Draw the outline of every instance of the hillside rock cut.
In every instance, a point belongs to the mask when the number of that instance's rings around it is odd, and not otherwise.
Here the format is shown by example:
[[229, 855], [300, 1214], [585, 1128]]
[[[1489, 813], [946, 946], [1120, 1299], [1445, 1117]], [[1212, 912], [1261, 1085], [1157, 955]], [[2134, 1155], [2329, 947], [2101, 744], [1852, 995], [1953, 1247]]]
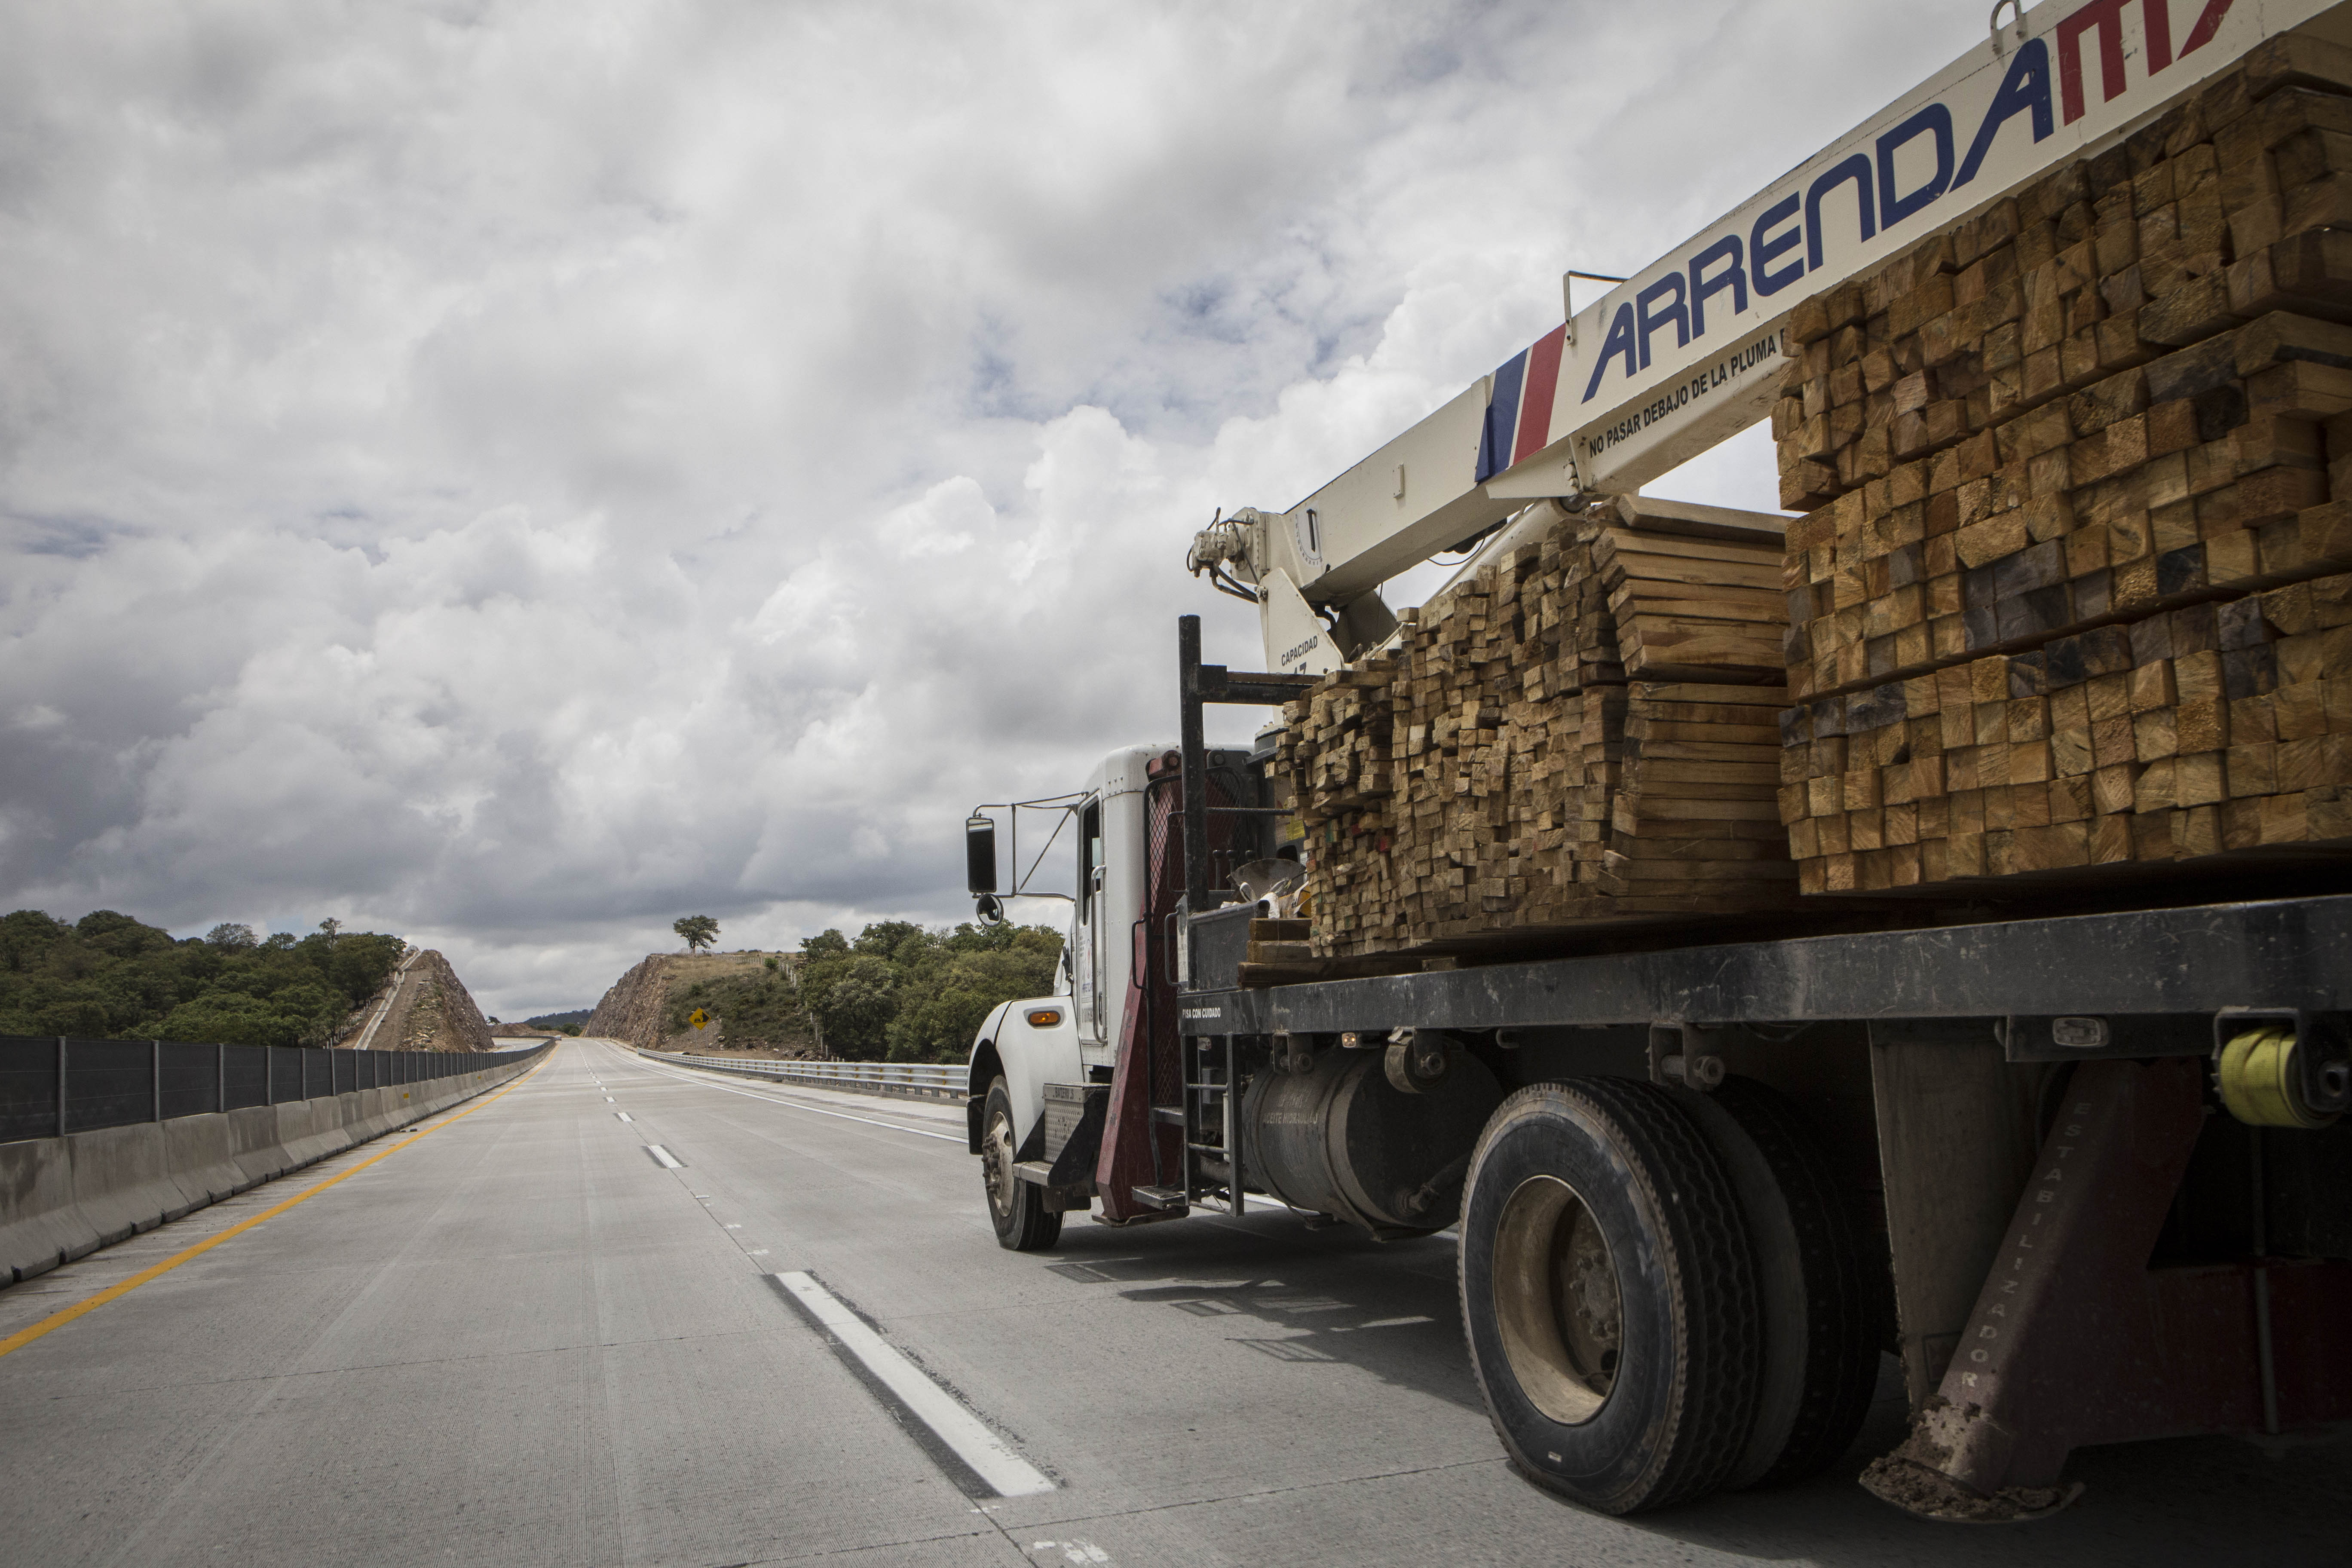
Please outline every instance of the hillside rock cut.
[[488, 1052], [497, 1048], [488, 1021], [443, 954], [428, 949], [394, 980], [398, 992], [372, 1044], [375, 1049]]

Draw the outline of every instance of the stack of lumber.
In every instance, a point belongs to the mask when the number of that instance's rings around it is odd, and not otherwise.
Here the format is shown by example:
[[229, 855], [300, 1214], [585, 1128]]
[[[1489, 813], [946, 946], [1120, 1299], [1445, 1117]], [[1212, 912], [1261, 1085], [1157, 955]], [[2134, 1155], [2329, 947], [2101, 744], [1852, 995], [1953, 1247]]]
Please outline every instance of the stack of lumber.
[[2065, 167], [1922, 247], [1874, 279], [1851, 282], [1797, 307], [1790, 335], [1806, 350], [1775, 413], [1784, 507], [1808, 510], [1917, 458], [1950, 447], [2095, 382], [2275, 310], [2352, 304], [2340, 260], [2348, 238], [2331, 228], [2352, 221], [2352, 119], [2345, 100], [2352, 51], [2291, 35], [2260, 46], [2237, 70], [2098, 157]]
[[1327, 679], [1289, 709], [1275, 767], [1291, 781], [1311, 845], [1312, 952], [1319, 957], [1388, 953], [1612, 919], [1742, 913], [1787, 905], [1795, 882], [1778, 815], [1782, 606], [1780, 520], [1633, 497], [1606, 510], [1564, 516], [1404, 619], [1395, 648]]
[[1265, 918], [1251, 921], [1245, 954], [1235, 978], [1245, 988], [1417, 972], [1423, 967], [1423, 960], [1383, 952], [1342, 956], [1317, 955], [1311, 937], [1312, 921], [1307, 919]]
[[2025, 654], [1987, 657], [1863, 692], [1816, 700], [1783, 716], [1783, 811], [1807, 892], [1872, 891], [1940, 882], [2329, 844], [2352, 848], [2352, 574], [2341, 574], [2095, 629]]
[[[2352, 51], [2292, 36], [2262, 46], [2240, 68], [2099, 156], [2067, 166], [1864, 279], [1799, 308], [1790, 338], [1803, 347], [1775, 414], [1784, 503], [1810, 510], [1788, 529], [1789, 680], [1781, 806], [1806, 891], [1864, 890], [2311, 842], [2338, 831], [2331, 791], [2351, 783], [2342, 749], [2297, 718], [2292, 742], [2273, 732], [2272, 704], [2291, 685], [2298, 715], [2352, 669], [2308, 583], [2352, 568]], [[2273, 647], [2294, 645], [2295, 679], [2272, 672]]]

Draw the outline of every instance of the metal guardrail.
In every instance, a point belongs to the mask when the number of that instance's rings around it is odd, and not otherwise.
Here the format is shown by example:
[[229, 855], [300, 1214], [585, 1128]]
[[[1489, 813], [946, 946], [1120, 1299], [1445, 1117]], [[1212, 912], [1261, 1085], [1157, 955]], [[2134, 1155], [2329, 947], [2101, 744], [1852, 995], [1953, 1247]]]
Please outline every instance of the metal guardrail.
[[774, 1080], [813, 1083], [840, 1089], [962, 1100], [969, 1096], [969, 1069], [962, 1065], [709, 1058], [634, 1048], [647, 1058]]
[[539, 1049], [492, 1053], [390, 1051], [0, 1036], [0, 1142], [20, 1141], [298, 1100], [495, 1069], [531, 1057]]

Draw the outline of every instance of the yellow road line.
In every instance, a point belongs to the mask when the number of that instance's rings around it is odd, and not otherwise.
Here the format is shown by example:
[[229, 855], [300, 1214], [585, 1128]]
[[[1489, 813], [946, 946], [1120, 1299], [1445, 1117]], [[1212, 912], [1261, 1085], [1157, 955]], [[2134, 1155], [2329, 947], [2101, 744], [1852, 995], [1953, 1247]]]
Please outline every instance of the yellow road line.
[[415, 1143], [431, 1133], [493, 1103], [521, 1086], [548, 1064], [542, 1063], [502, 1090], [293, 1196], [86, 1299], [0, 1341], [0, 1357], [4, 1357], [273, 1217]]

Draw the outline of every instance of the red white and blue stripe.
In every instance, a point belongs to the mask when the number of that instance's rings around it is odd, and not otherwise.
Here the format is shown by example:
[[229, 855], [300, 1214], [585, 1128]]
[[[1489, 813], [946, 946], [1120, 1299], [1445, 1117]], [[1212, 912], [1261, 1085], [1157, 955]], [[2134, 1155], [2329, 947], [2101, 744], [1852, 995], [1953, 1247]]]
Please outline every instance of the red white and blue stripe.
[[1494, 374], [1475, 477], [1481, 483], [1534, 455], [1549, 443], [1550, 422], [1566, 330], [1565, 325], [1555, 329], [1499, 367]]

